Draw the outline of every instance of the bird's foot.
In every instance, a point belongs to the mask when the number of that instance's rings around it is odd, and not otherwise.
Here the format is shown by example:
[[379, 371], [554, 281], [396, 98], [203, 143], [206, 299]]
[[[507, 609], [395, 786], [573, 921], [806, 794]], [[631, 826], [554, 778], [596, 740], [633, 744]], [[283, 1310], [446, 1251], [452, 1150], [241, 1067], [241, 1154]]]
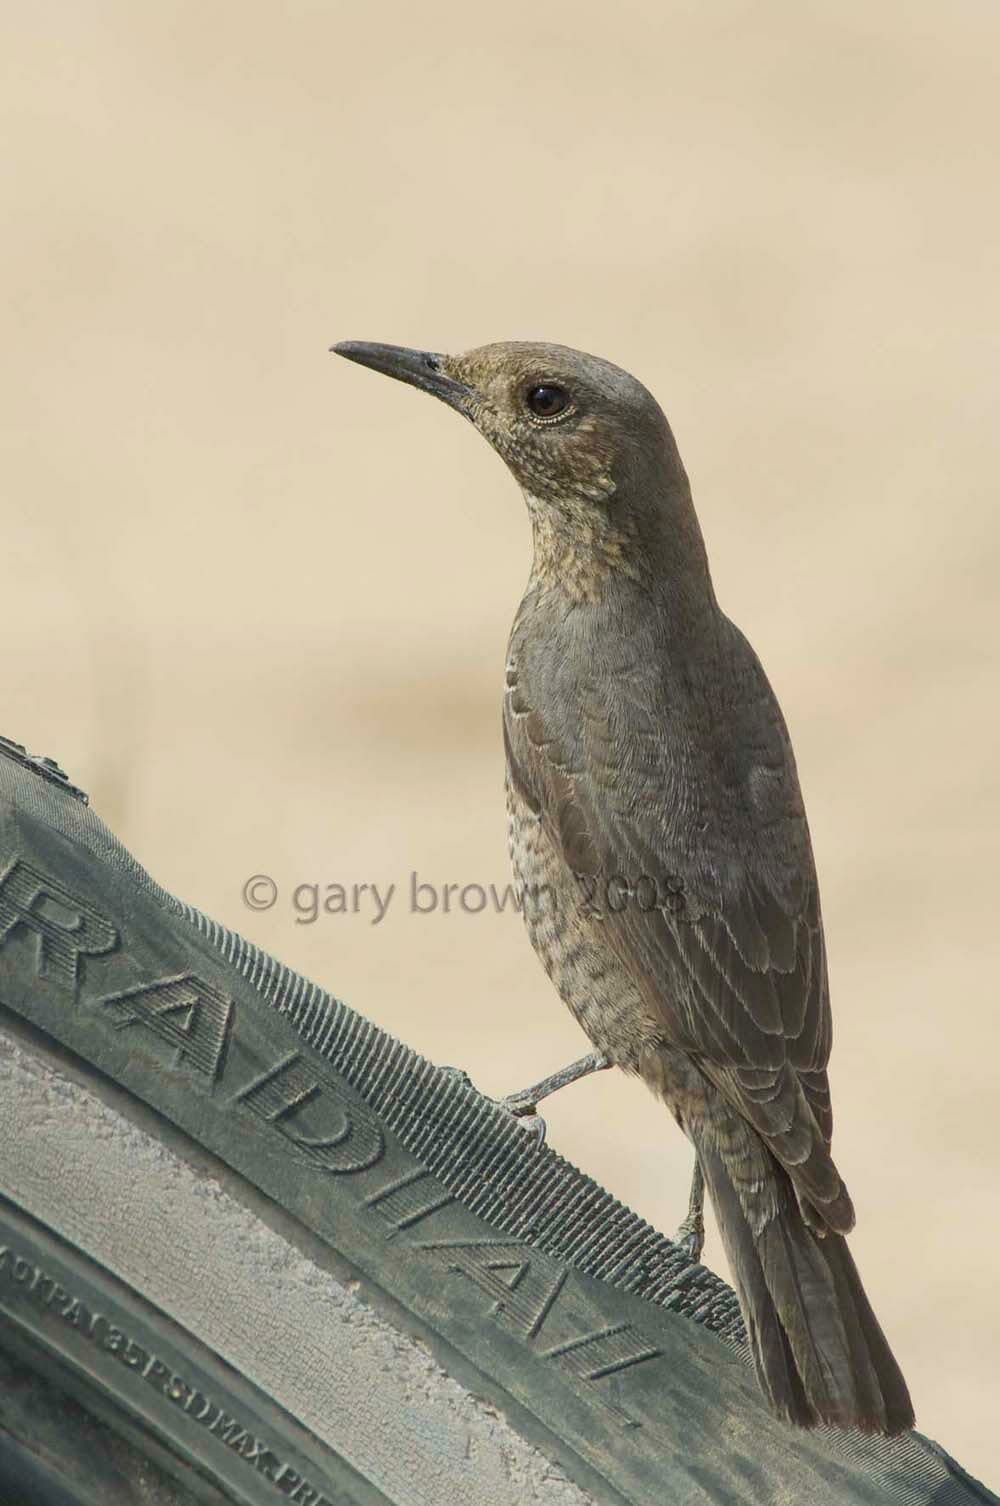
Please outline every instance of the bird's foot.
[[673, 1242], [683, 1249], [693, 1263], [700, 1263], [704, 1244], [705, 1234], [704, 1221], [700, 1211], [691, 1211], [678, 1228], [673, 1238]]
[[[537, 1113], [537, 1102], [531, 1090], [524, 1090], [498, 1099], [489, 1100], [513, 1117], [529, 1121], [524, 1126], [540, 1147], [544, 1144], [546, 1136], [546, 1125], [544, 1119]], [[439, 1070], [448, 1076], [456, 1079], [470, 1088], [474, 1088], [471, 1078], [463, 1069], [450, 1066], [441, 1066]]]
[[546, 1137], [546, 1123], [543, 1117], [538, 1114], [537, 1103], [529, 1094], [523, 1092], [511, 1094], [494, 1101], [502, 1109], [516, 1119], [528, 1121], [524, 1124], [525, 1130], [534, 1138], [539, 1149], [544, 1144]]
[[545, 1142], [546, 1132], [545, 1120], [537, 1113], [538, 1103], [563, 1087], [591, 1073], [609, 1068], [612, 1064], [608, 1057], [599, 1052], [593, 1052], [530, 1087], [497, 1100], [499, 1106], [516, 1118], [529, 1120], [526, 1129], [534, 1136], [539, 1147]]

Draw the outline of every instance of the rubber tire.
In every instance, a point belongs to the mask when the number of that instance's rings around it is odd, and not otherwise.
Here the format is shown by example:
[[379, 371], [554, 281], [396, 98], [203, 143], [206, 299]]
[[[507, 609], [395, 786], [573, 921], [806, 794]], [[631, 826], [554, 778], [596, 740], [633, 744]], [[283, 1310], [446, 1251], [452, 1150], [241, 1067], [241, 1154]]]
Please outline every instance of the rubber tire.
[[176, 1502], [468, 1506], [702, 1503], [935, 1501], [940, 1506], [996, 1499], [918, 1433], [894, 1440], [791, 1429], [767, 1413], [748, 1364], [732, 1291], [476, 1092], [461, 1074], [433, 1067], [330, 996], [156, 886], [57, 771], [0, 740], [0, 1349], [7, 1376], [0, 1413], [0, 1478], [13, 1500], [174, 1506]]

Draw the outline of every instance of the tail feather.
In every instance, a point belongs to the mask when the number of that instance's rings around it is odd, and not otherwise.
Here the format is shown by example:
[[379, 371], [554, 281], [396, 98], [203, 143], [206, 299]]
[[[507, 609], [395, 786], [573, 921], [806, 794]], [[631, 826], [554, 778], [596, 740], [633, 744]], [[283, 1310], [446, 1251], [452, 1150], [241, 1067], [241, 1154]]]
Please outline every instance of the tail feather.
[[913, 1411], [906, 1384], [868, 1301], [844, 1237], [832, 1232], [819, 1238], [807, 1227], [789, 1178], [776, 1162], [772, 1162], [774, 1182], [770, 1216], [751, 1223], [719, 1149], [701, 1144], [699, 1154], [742, 1307], [759, 1380], [776, 1411], [803, 1427], [825, 1423], [892, 1435], [913, 1426]]

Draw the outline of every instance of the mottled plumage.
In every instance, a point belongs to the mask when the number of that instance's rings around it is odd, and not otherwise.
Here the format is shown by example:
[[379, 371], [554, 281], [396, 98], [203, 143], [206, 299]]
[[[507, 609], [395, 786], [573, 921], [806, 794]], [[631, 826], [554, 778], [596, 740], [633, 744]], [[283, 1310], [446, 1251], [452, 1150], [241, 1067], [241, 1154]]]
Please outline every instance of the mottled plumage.
[[663, 412], [638, 381], [608, 363], [555, 345], [516, 343], [488, 346], [460, 357], [422, 357], [369, 346], [343, 347], [343, 353], [436, 392], [471, 419], [506, 461], [526, 495], [534, 533], [534, 565], [510, 638], [503, 713], [511, 852], [530, 938], [557, 990], [600, 1052], [626, 1071], [640, 1076], [668, 1107], [694, 1145], [714, 1205], [764, 1388], [778, 1412], [803, 1425], [824, 1421], [893, 1433], [913, 1422], [906, 1386], [868, 1303], [843, 1237], [855, 1222], [851, 1201], [831, 1156], [832, 1118], [827, 1073], [831, 1034], [827, 970], [816, 876], [792, 749], [775, 696], [751, 647], [716, 602], [687, 479]]

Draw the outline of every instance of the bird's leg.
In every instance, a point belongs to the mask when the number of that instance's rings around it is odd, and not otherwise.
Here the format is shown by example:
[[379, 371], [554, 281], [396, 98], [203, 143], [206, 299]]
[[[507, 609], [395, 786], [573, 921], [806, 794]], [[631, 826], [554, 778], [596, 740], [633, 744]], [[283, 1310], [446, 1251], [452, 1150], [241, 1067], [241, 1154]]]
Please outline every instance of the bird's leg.
[[531, 1118], [535, 1121], [530, 1127], [537, 1137], [540, 1145], [545, 1140], [545, 1121], [537, 1113], [537, 1106], [542, 1100], [569, 1084], [594, 1072], [607, 1069], [613, 1064], [603, 1053], [593, 1052], [526, 1089], [510, 1094], [499, 1100], [500, 1105], [517, 1118]]
[[690, 1191], [688, 1214], [679, 1227], [674, 1237], [674, 1242], [683, 1248], [695, 1264], [700, 1261], [704, 1243], [704, 1178], [700, 1162], [696, 1155]]

